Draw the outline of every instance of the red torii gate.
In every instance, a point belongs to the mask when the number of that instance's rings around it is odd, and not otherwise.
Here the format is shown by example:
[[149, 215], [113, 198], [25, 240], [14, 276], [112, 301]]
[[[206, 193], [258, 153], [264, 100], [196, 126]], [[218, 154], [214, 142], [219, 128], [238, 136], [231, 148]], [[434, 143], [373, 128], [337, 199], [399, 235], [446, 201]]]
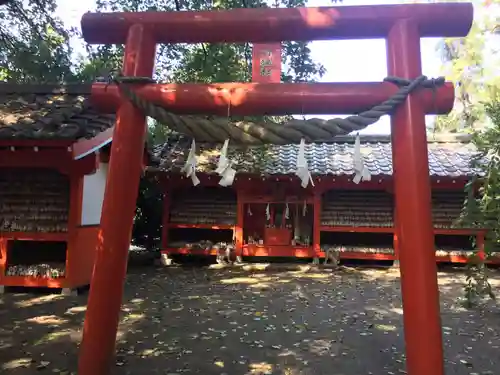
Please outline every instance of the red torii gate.
[[[82, 31], [86, 41], [93, 44], [114, 43], [126, 45], [123, 69], [124, 76], [152, 77], [157, 43], [238, 42], [268, 43], [291, 40], [353, 39], [386, 38], [388, 75], [411, 79], [421, 76], [420, 37], [461, 37], [467, 34], [472, 24], [473, 8], [469, 3], [445, 3], [441, 4], [422, 4], [280, 9], [242, 9], [208, 12], [86, 13], [82, 19]], [[430, 192], [425, 120], [425, 113], [447, 113], [453, 106], [454, 86], [447, 83], [434, 94], [422, 92], [413, 93], [391, 118], [395, 195], [397, 220], [396, 227], [399, 243], [408, 375], [443, 375], [443, 351], [430, 202]], [[120, 94], [115, 86], [105, 90], [104, 84], [94, 84], [92, 94], [102, 110], [118, 112], [102, 214], [100, 248], [97, 255], [89, 298], [79, 362], [79, 375], [107, 375], [113, 358], [127, 261], [127, 257], [140, 175], [146, 129], [145, 116]], [[301, 85], [235, 83], [230, 85], [145, 85], [136, 89], [144, 97], [169, 106], [176, 113], [226, 114], [229, 99], [235, 114], [287, 114], [296, 111], [320, 113], [359, 111], [388, 98], [397, 89], [389, 83], [309, 84]], [[231, 98], [219, 93], [220, 88], [232, 88]]]

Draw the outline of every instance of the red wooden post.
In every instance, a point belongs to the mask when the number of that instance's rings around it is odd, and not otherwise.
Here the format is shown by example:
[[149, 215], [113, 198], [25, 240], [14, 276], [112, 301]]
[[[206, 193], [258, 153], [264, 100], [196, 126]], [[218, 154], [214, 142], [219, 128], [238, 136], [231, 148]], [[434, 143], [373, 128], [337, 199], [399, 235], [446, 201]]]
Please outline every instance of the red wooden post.
[[477, 254], [480, 259], [484, 261], [486, 259], [485, 244], [485, 234], [483, 231], [479, 231], [476, 235], [476, 240]]
[[169, 188], [168, 183], [170, 180], [168, 182], [162, 181], [162, 184], [164, 187], [163, 207], [162, 218], [161, 245], [161, 250], [166, 250], [169, 241], [168, 240], [169, 230], [171, 197], [173, 189]]
[[[442, 340], [439, 299], [432, 218], [431, 213], [431, 194], [429, 174], [425, 119], [425, 114], [422, 105], [414, 95], [410, 95], [406, 102], [394, 115], [391, 122], [395, 195], [397, 219], [396, 228], [398, 238], [403, 302], [407, 363], [408, 375], [444, 375]], [[418, 25], [408, 20], [403, 20], [396, 23], [389, 33], [387, 47], [388, 75], [413, 79], [421, 75], [420, 37]]]
[[313, 204], [313, 242], [312, 240], [313, 247], [314, 257], [320, 257], [321, 247], [321, 232], [320, 228], [321, 224], [321, 210], [322, 194], [322, 190], [318, 189], [314, 189]]
[[245, 215], [244, 206], [243, 195], [241, 191], [237, 191], [237, 208], [236, 225], [234, 229], [235, 249], [235, 255], [239, 261], [243, 255], [243, 246], [244, 240], [243, 236], [244, 216]]
[[[107, 375], [114, 357], [115, 343], [127, 264], [127, 260], [140, 176], [142, 168], [143, 154], [146, 131], [145, 116], [125, 100], [118, 111], [111, 152], [111, 156], [103, 206], [99, 240], [84, 326], [78, 371], [79, 375]], [[144, 26], [132, 25], [128, 33], [124, 60], [123, 73], [127, 76], [151, 76], [153, 71], [156, 48], [155, 40], [147, 33]]]
[[[394, 259], [393, 267], [399, 268], [400, 264], [399, 259], [400, 247], [398, 233], [397, 229], [398, 227], [398, 219], [396, 209], [396, 207], [394, 207], [393, 212], [393, 226], [394, 230], [393, 237]], [[393, 201], [395, 201], [395, 197], [393, 189], [392, 189], [391, 193], [392, 195]], [[393, 160], [394, 158], [394, 153], [393, 155]]]

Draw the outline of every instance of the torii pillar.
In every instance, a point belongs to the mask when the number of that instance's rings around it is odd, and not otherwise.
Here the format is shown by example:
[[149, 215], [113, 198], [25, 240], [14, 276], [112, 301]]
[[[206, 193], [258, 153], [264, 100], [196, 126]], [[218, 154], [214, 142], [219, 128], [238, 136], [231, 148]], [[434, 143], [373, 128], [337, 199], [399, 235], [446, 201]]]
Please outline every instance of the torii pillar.
[[[120, 312], [131, 237], [133, 220], [135, 213], [140, 177], [143, 166], [143, 154], [147, 131], [145, 115], [124, 99], [118, 110], [112, 145], [101, 218], [101, 225], [97, 250], [83, 331], [83, 338], [80, 352], [78, 372], [83, 375], [103, 375], [108, 374], [112, 364]], [[146, 28], [138, 23], [128, 29], [123, 66], [123, 74], [128, 76], [152, 77], [156, 51], [156, 42]]]
[[[428, 147], [426, 135], [425, 112], [419, 99], [411, 94], [403, 105], [391, 117], [391, 128], [396, 218], [396, 231], [399, 247], [399, 257], [401, 273], [401, 286], [403, 302], [407, 365], [413, 375], [444, 375], [442, 339], [435, 247], [431, 208], [431, 190], [429, 176]], [[422, 75], [420, 45], [420, 37], [417, 24], [410, 20], [401, 20], [392, 27], [387, 38], [387, 53], [388, 75], [411, 79]]]

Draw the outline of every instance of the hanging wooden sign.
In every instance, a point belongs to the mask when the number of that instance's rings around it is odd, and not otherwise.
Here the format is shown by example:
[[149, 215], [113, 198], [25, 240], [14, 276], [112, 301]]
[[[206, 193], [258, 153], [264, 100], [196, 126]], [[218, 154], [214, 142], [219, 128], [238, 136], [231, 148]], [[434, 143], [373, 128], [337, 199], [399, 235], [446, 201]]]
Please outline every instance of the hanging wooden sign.
[[252, 63], [252, 81], [258, 83], [279, 83], [281, 80], [281, 43], [274, 43], [270, 44], [253, 44]]

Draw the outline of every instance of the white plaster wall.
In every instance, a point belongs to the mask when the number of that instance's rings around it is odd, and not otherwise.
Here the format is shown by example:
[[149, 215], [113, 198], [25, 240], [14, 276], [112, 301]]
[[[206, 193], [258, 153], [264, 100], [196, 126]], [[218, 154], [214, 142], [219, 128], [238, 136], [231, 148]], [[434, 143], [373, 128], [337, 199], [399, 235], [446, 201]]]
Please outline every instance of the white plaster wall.
[[101, 213], [108, 170], [108, 164], [100, 163], [97, 171], [93, 174], [84, 176], [82, 210], [81, 225], [95, 225], [100, 224]]

